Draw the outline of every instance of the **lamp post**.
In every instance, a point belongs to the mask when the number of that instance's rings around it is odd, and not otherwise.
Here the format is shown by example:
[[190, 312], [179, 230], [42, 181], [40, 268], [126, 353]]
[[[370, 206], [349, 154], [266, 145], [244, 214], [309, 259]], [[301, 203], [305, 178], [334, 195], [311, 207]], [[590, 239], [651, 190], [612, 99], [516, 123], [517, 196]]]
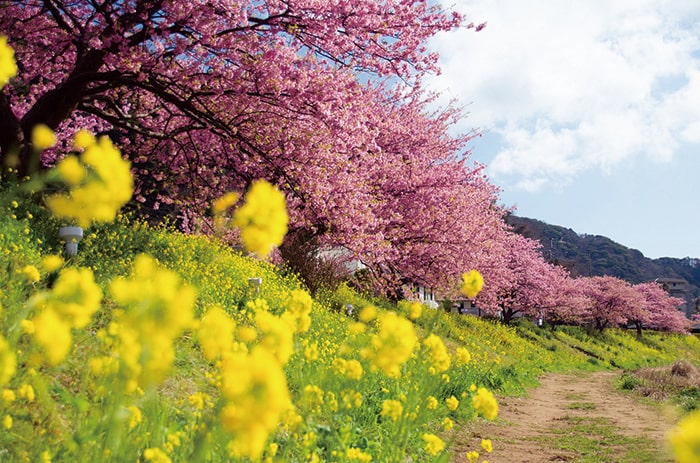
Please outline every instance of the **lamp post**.
[[262, 282], [262, 278], [260, 277], [253, 277], [248, 279], [248, 285], [253, 289], [254, 295], [254, 296], [258, 296], [261, 286]]
[[73, 226], [67, 226], [59, 228], [59, 236], [65, 243], [65, 251], [68, 256], [76, 256], [78, 249], [78, 243], [82, 240], [83, 236], [83, 230], [81, 227]]

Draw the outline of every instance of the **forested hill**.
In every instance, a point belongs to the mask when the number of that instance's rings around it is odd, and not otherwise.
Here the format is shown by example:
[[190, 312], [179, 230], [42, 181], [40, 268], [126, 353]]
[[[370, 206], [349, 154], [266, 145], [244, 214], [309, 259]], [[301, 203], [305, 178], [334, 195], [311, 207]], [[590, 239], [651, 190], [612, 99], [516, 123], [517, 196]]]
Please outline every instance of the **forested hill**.
[[578, 234], [574, 230], [550, 224], [534, 219], [509, 215], [506, 220], [518, 234], [540, 241], [542, 245], [542, 253], [545, 259], [566, 267], [575, 276], [611, 275], [635, 284], [654, 280], [661, 277], [685, 279], [690, 285], [690, 295], [694, 298], [700, 297], [700, 258], [667, 258], [651, 259], [644, 256], [640, 251], [626, 247], [603, 236], [596, 235]]

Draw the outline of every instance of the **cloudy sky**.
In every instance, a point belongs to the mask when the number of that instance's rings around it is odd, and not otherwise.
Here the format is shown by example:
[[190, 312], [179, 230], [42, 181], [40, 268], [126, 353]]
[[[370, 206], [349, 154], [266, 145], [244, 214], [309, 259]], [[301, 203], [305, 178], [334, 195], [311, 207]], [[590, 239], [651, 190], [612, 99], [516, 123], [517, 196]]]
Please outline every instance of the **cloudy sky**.
[[430, 80], [429, 85], [464, 105], [469, 114], [461, 129], [480, 128], [485, 134], [472, 143], [472, 158], [488, 165], [489, 178], [503, 189], [501, 200], [506, 205], [517, 205], [517, 214], [570, 228], [579, 233], [604, 235], [628, 247], [639, 249], [648, 257], [700, 257], [700, 1], [602, 0], [543, 0], [528, 2], [517, 0], [443, 0], [476, 23], [488, 22], [483, 31], [463, 30], [440, 35], [430, 46], [441, 54], [442, 75]]

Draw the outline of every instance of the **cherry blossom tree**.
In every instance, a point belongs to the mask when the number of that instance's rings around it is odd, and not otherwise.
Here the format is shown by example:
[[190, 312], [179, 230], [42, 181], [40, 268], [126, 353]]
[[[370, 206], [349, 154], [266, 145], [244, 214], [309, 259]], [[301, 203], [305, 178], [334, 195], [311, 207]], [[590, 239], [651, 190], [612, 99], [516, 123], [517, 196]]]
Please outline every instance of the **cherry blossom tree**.
[[[0, 4], [0, 29], [15, 49], [20, 72], [0, 96], [0, 156], [4, 167], [16, 167], [21, 177], [51, 163], [66, 149], [65, 142], [79, 127], [110, 134], [132, 162], [137, 178], [136, 197], [151, 215], [177, 213], [184, 230], [207, 226], [203, 218], [212, 199], [227, 190], [245, 190], [256, 178], [265, 178], [284, 190], [290, 210], [290, 239], [345, 246], [384, 275], [398, 274], [433, 285], [445, 282], [471, 265], [470, 249], [500, 226], [494, 188], [484, 177], [481, 166], [469, 166], [464, 144], [473, 134], [451, 137], [446, 130], [463, 115], [453, 107], [428, 112], [435, 96], [422, 93], [420, 85], [423, 73], [437, 71], [437, 56], [425, 48], [426, 39], [438, 32], [461, 26], [462, 17], [427, 1], [374, 0], [178, 2], [161, 0], [112, 2], [28, 0]], [[64, 144], [40, 158], [31, 145], [30, 130], [39, 123], [56, 130]]]
[[653, 329], [681, 333], [687, 333], [690, 327], [690, 323], [683, 312], [680, 309], [684, 303], [682, 299], [671, 296], [663, 289], [662, 285], [655, 282], [648, 282], [635, 285], [634, 289], [642, 296], [643, 306], [638, 309], [636, 313], [631, 319], [637, 330], [639, 336], [642, 332], [642, 327], [646, 326]]
[[630, 283], [618, 278], [610, 276], [581, 277], [579, 283], [583, 295], [588, 298], [589, 303], [580, 316], [580, 321], [599, 331], [612, 327], [624, 325], [629, 321], [643, 316], [643, 299]]
[[484, 288], [477, 298], [478, 305], [491, 315], [499, 315], [505, 323], [509, 323], [517, 314], [532, 317], [543, 317], [547, 311], [554, 310], [562, 303], [559, 285], [566, 280], [567, 274], [563, 268], [547, 263], [541, 255], [539, 243], [507, 230], [503, 237], [489, 246], [489, 252], [481, 267], [476, 267], [483, 273], [485, 281]]

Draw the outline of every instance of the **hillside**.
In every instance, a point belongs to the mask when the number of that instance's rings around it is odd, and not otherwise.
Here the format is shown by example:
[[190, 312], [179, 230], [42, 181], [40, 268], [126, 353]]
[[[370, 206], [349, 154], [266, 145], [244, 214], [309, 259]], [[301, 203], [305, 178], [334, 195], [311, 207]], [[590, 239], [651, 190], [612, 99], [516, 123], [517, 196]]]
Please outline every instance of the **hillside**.
[[700, 258], [667, 258], [651, 259], [644, 256], [640, 251], [626, 247], [606, 237], [597, 235], [579, 234], [571, 229], [549, 224], [535, 219], [510, 215], [506, 220], [518, 234], [540, 241], [542, 245], [542, 253], [545, 258], [568, 269], [573, 276], [611, 275], [635, 284], [662, 278], [679, 278], [688, 281], [689, 289], [687, 298], [691, 308], [695, 305], [694, 300], [700, 296]]
[[[121, 216], [115, 223], [91, 227], [73, 258], [61, 259], [63, 244], [55, 234], [59, 224], [34, 202], [12, 201], [0, 207], [0, 253], [4, 265], [0, 266], [0, 369], [5, 405], [0, 447], [6, 450], [1, 461], [31, 461], [78, 462], [109, 461], [236, 462], [266, 461], [421, 462], [455, 461], [452, 432], [475, 421], [498, 416], [494, 392], [498, 397], [520, 395], [546, 372], [630, 369], [668, 365], [681, 357], [699, 365], [700, 340], [696, 337], [647, 332], [641, 337], [625, 330], [611, 329], [593, 336], [580, 327], [539, 328], [525, 319], [510, 327], [492, 320], [424, 309], [418, 304], [398, 303], [357, 294], [345, 285], [311, 299], [297, 278], [269, 264], [240, 254], [211, 238], [186, 235]], [[363, 308], [357, 320], [336, 309], [347, 303]], [[252, 277], [262, 282], [258, 290], [250, 286]]]

